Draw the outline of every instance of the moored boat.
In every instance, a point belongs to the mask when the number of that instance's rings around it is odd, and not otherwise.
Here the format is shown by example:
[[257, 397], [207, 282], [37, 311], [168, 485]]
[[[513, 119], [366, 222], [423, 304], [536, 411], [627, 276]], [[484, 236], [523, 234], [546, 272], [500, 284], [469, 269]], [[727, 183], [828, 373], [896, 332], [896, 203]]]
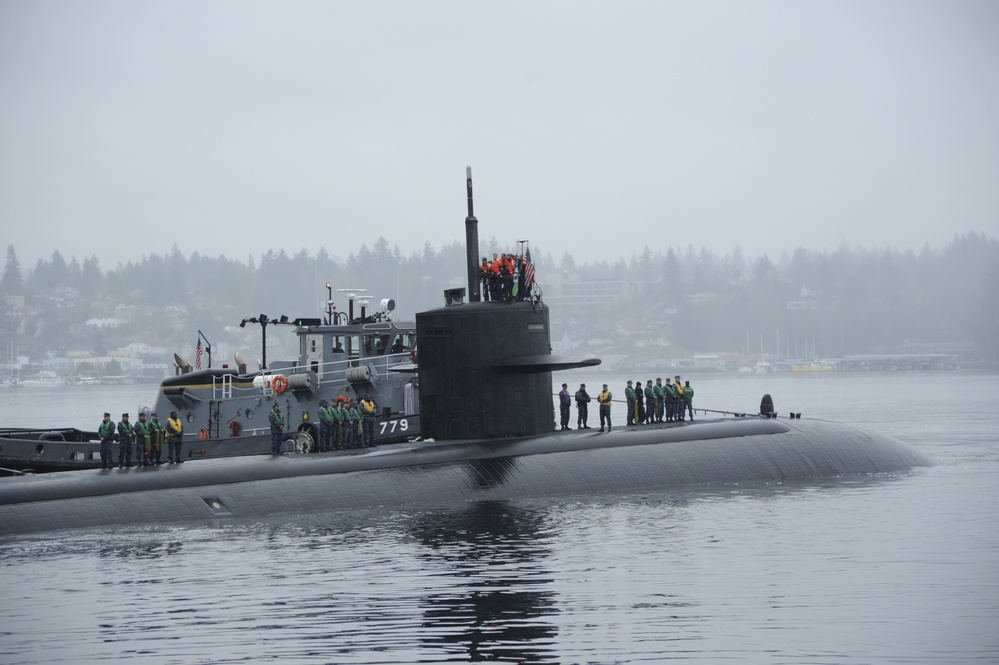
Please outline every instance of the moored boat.
[[795, 362], [791, 363], [791, 371], [795, 373], [830, 372], [838, 371], [835, 363], [831, 361], [821, 360], [814, 360], [807, 362]]
[[34, 374], [24, 377], [20, 380], [19, 385], [25, 387], [33, 387], [44, 386], [46, 387], [66, 385], [66, 379], [55, 372], [50, 370], [43, 370]]

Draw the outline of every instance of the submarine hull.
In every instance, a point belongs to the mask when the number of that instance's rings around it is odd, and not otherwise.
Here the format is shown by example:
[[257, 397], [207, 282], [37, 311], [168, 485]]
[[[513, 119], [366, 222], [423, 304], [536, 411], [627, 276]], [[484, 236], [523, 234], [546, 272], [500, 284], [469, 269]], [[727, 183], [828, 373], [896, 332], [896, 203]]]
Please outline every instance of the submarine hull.
[[893, 438], [826, 421], [738, 418], [692, 422], [687, 424], [623, 428], [608, 433], [571, 431], [518, 438], [396, 444], [358, 453], [334, 453], [305, 456], [256, 457], [204, 460], [200, 464], [113, 470], [85, 470], [46, 476], [8, 479], [0, 485], [0, 535], [56, 529], [271, 516], [320, 510], [449, 505], [470, 501], [666, 490], [702, 485], [796, 481], [851, 475], [893, 473], [933, 463], [924, 454]]

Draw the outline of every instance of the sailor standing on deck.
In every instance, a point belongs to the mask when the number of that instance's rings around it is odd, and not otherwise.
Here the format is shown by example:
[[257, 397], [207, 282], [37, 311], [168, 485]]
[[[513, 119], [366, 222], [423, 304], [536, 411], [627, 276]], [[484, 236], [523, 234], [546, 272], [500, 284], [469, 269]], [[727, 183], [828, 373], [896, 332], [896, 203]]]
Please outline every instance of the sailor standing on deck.
[[482, 286], [482, 300], [486, 302], [490, 301], [491, 290], [492, 286], [490, 282], [492, 274], [491, 264], [486, 257], [482, 257], [482, 262], [479, 267], [479, 276]]
[[269, 415], [269, 419], [271, 434], [271, 446], [273, 455], [281, 455], [281, 445], [284, 426], [284, 419], [280, 410], [279, 404], [275, 402]]
[[490, 266], [490, 299], [495, 302], [500, 300], [501, 289], [500, 272], [500, 261], [497, 253], [493, 253], [493, 257]]
[[654, 389], [656, 400], [656, 422], [664, 422], [666, 390], [662, 383], [661, 377], [657, 377]]
[[345, 417], [343, 405], [343, 396], [338, 396], [330, 408], [330, 412], [333, 418], [331, 439], [333, 447], [339, 450], [344, 448], [343, 444], [344, 440], [343, 422]]
[[694, 390], [690, 387], [689, 380], [684, 382], [683, 395], [684, 404], [689, 414], [689, 419], [693, 421], [692, 399], [694, 395]]
[[637, 409], [636, 398], [636, 393], [633, 387], [633, 382], [628, 379], [625, 392], [627, 408], [626, 421], [626, 426], [634, 426], [636, 423]]
[[685, 405], [683, 393], [684, 389], [679, 374], [675, 378], [674, 387], [676, 394], [676, 406], [677, 418], [680, 422], [685, 420]]
[[319, 452], [325, 452], [332, 449], [330, 444], [333, 420], [332, 410], [326, 400], [321, 400], [319, 404], [319, 408], [318, 412], [320, 425], [319, 430]]
[[353, 447], [354, 441], [351, 430], [352, 426], [352, 403], [350, 399], [345, 397], [341, 405], [342, 423], [341, 421], [342, 449], [348, 449]]
[[655, 423], [655, 419], [658, 400], [654, 388], [653, 382], [651, 379], [646, 382], [646, 387], [644, 391], [647, 405], [647, 415], [646, 419], [649, 424]]
[[150, 440], [150, 432], [144, 411], [140, 412], [138, 422], [136, 422], [133, 428], [133, 432], [135, 436], [136, 454], [136, 466], [149, 466]]
[[168, 459], [169, 463], [182, 463], [181, 454], [181, 448], [183, 429], [183, 425], [176, 411], [171, 411], [170, 416], [167, 420], [166, 434], [168, 447]]
[[637, 380], [635, 385], [636, 399], [636, 412], [635, 423], [640, 425], [645, 423], [646, 417], [646, 412], [644, 404], [644, 395], [643, 384], [641, 380]]
[[375, 402], [367, 393], [361, 398], [360, 403], [362, 418], [362, 431], [363, 437], [362, 446], [374, 446], [374, 429], [377, 407]]
[[164, 441], [165, 431], [163, 425], [158, 419], [158, 414], [154, 411], [151, 415], [151, 419], [149, 425], [151, 440], [151, 445], [150, 462], [157, 465], [162, 464], [161, 455]]
[[103, 469], [113, 468], [113, 443], [115, 431], [115, 424], [110, 418], [110, 412], [104, 412], [102, 421], [98, 429], [100, 441], [100, 455]]
[[588, 403], [592, 400], [587, 392], [585, 383], [581, 383], [579, 389], [575, 394], [575, 399], [577, 407], [577, 429], [590, 429], [587, 424], [588, 412]]
[[129, 421], [129, 413], [122, 413], [122, 420], [118, 423], [117, 428], [119, 443], [119, 467], [131, 467], [131, 446], [133, 438], [132, 424]]
[[665, 401], [666, 421], [671, 422], [676, 419], [676, 394], [675, 389], [669, 377], [667, 377], [664, 387], [666, 403]]
[[600, 426], [600, 432], [604, 431], [605, 419], [606, 421], [607, 432], [611, 431], [611, 406], [613, 397], [611, 392], [608, 388], [608, 384], [603, 384], [602, 390], [598, 395]]
[[562, 389], [559, 394], [560, 416], [561, 430], [569, 430], [570, 410], [571, 408], [572, 398], [567, 388], [567, 383], [562, 383]]
[[359, 438], [358, 427], [361, 417], [361, 412], [357, 405], [352, 398], [348, 398], [345, 419], [346, 426], [345, 447], [351, 448], [355, 448], [359, 447]]

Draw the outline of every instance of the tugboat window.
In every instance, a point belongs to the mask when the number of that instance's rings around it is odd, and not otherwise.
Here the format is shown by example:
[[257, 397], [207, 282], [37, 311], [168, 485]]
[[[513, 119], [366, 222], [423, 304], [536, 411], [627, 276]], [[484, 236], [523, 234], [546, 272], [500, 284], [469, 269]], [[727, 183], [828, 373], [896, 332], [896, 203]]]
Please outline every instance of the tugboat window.
[[364, 347], [366, 356], [370, 356], [385, 355], [391, 335], [383, 334], [381, 335], [364, 335]]
[[416, 347], [414, 333], [398, 333], [396, 336], [391, 348], [389, 352], [394, 354], [407, 352]]
[[254, 410], [251, 408], [246, 408], [244, 412], [245, 416], [248, 420], [252, 419], [254, 415]]
[[195, 420], [195, 416], [193, 412], [188, 412], [186, 415], [186, 419], [189, 423], [193, 423]]

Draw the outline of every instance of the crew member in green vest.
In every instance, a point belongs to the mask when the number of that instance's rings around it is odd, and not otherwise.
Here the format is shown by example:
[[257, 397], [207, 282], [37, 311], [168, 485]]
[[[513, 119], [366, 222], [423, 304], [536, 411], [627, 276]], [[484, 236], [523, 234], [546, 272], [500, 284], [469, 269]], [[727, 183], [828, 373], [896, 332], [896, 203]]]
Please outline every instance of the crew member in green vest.
[[665, 389], [662, 383], [661, 377], [657, 377], [655, 386], [654, 387], [654, 392], [656, 399], [656, 422], [663, 422], [665, 411]]
[[349, 397], [345, 411], [344, 425], [345, 429], [344, 440], [344, 448], [354, 448], [358, 447], [358, 426], [361, 416], [360, 411], [355, 404]]
[[331, 409], [332, 415], [334, 419], [332, 434], [333, 442], [337, 450], [342, 450], [344, 447], [344, 433], [343, 428], [345, 417], [343, 402], [344, 398], [338, 395]]
[[671, 380], [667, 377], [664, 387], [666, 399], [665, 410], [666, 408], [666, 420], [670, 422], [674, 421], [676, 418], [676, 392]]
[[683, 394], [683, 398], [686, 409], [688, 411], [690, 420], [693, 420], [692, 399], [694, 395], [694, 390], [690, 386], [689, 380], [684, 382]]
[[637, 421], [637, 395], [633, 387], [633, 382], [628, 379], [625, 393], [627, 406], [626, 421], [626, 426], [634, 426]]
[[650, 424], [654, 423], [656, 420], [656, 415], [658, 400], [655, 393], [653, 381], [650, 379], [646, 382], [646, 386], [644, 391], [647, 405], [646, 422]]
[[165, 435], [165, 431], [163, 425], [158, 419], [158, 414], [154, 411], [151, 415], [151, 419], [149, 423], [151, 442], [150, 462], [157, 465], [162, 464], [161, 456]]
[[279, 405], [275, 402], [269, 415], [269, 420], [271, 432], [271, 439], [272, 455], [281, 455], [281, 447], [284, 424], [284, 420]]
[[136, 454], [136, 466], [148, 466], [150, 463], [149, 459], [150, 447], [150, 433], [144, 412], [140, 412], [138, 421], [133, 427], [133, 432], [135, 436]]
[[122, 420], [118, 423], [117, 429], [119, 444], [119, 460], [118, 458], [119, 467], [125, 468], [131, 466], [131, 454], [132, 450], [131, 446], [133, 438], [133, 432], [128, 413], [122, 413]]
[[332, 409], [326, 400], [320, 400], [318, 412], [320, 425], [319, 430], [319, 452], [326, 452], [331, 449], [331, 438], [333, 419]]

